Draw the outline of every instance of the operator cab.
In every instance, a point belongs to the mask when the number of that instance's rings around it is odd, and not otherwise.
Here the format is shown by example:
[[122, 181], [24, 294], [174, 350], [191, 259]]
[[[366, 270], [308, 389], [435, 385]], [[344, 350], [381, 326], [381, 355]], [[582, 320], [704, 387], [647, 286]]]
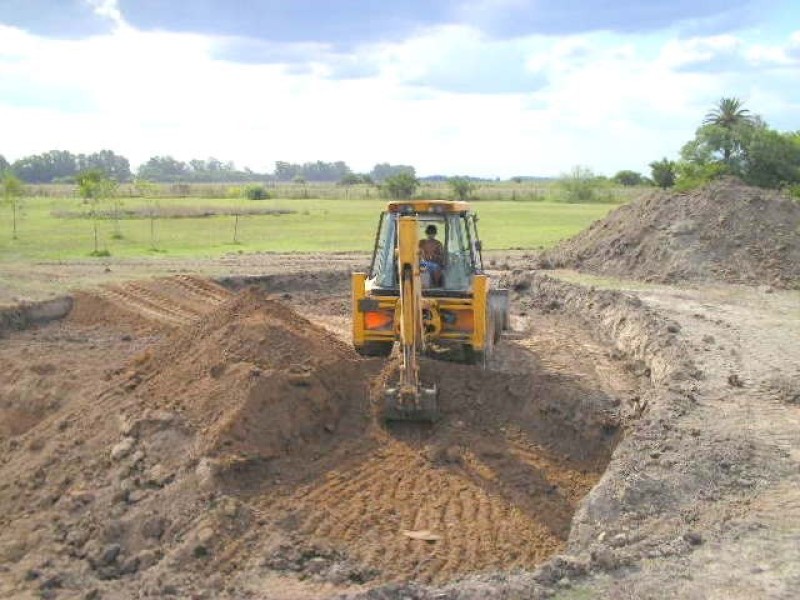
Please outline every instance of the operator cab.
[[437, 276], [432, 272], [437, 265], [426, 266], [425, 260], [421, 266], [421, 276], [424, 296], [466, 295], [471, 292], [473, 276], [483, 272], [481, 248], [477, 232], [477, 216], [468, 210], [466, 203], [445, 201], [390, 202], [388, 208], [380, 216], [372, 262], [367, 278], [366, 285], [373, 293], [391, 295], [398, 293], [397, 242], [398, 218], [402, 216], [415, 216], [418, 223], [418, 238], [424, 245], [433, 224], [436, 231], [434, 238], [441, 244], [441, 276]]

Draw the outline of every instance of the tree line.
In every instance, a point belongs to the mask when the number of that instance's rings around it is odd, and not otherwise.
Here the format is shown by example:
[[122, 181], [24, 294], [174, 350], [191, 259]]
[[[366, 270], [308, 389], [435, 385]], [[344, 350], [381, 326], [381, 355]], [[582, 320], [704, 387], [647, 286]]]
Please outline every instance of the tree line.
[[74, 182], [78, 173], [95, 169], [103, 172], [108, 177], [120, 182], [131, 180], [130, 164], [128, 159], [109, 150], [104, 150], [91, 154], [73, 154], [69, 151], [57, 150], [53, 150], [40, 154], [23, 157], [11, 164], [0, 154], [0, 172], [10, 171], [25, 183], [45, 183]]
[[[735, 175], [750, 184], [770, 188], [788, 188], [800, 196], [800, 131], [781, 132], [771, 128], [762, 117], [750, 113], [738, 98], [727, 97], [720, 100], [705, 116], [692, 139], [683, 146], [678, 160], [663, 159], [651, 162], [649, 176], [628, 169], [617, 172], [611, 179], [595, 175], [589, 168], [578, 166], [558, 179], [571, 202], [597, 201], [597, 190], [609, 182], [627, 186], [652, 185], [667, 188], [676, 185], [683, 189], [689, 189], [725, 174]], [[11, 173], [24, 183], [76, 183], [81, 172], [98, 171], [109, 179], [119, 183], [137, 180], [166, 183], [335, 182], [345, 186], [367, 184], [380, 186], [390, 197], [408, 197], [414, 194], [421, 181], [449, 181], [457, 198], [468, 198], [474, 190], [477, 178], [435, 176], [417, 179], [414, 166], [378, 163], [368, 173], [356, 173], [343, 161], [294, 163], [277, 160], [272, 173], [257, 173], [247, 168], [240, 170], [230, 161], [225, 162], [214, 158], [181, 161], [169, 156], [153, 156], [132, 173], [128, 159], [109, 150], [88, 154], [74, 154], [60, 149], [28, 156], [10, 163], [0, 154], [0, 175]], [[520, 183], [527, 178], [515, 177], [511, 181]]]
[[369, 173], [356, 173], [343, 161], [328, 162], [320, 161], [300, 163], [277, 161], [272, 173], [258, 173], [248, 168], [237, 169], [234, 163], [213, 158], [182, 161], [168, 155], [151, 157], [134, 172], [128, 159], [110, 150], [104, 150], [91, 154], [76, 154], [63, 150], [52, 150], [47, 152], [23, 157], [10, 163], [0, 154], [0, 176], [6, 172], [11, 172], [24, 183], [33, 184], [62, 183], [76, 183], [80, 174], [90, 171], [99, 171], [106, 177], [119, 183], [142, 179], [159, 183], [230, 183], [259, 181], [294, 182], [334, 182], [349, 185], [360, 183], [378, 183], [402, 172], [415, 174], [414, 166], [377, 163]]

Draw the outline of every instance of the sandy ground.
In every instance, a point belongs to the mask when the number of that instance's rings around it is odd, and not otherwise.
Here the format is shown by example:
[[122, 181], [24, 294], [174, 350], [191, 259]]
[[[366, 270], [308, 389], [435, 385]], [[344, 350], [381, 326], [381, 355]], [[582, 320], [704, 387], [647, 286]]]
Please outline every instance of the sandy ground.
[[109, 284], [183, 274], [215, 277], [250, 276], [330, 270], [344, 272], [366, 268], [369, 259], [365, 253], [326, 253], [322, 254], [306, 253], [264, 253], [242, 255], [234, 254], [212, 259], [88, 259], [84, 261], [46, 261], [22, 265], [6, 261], [0, 262], [0, 307], [49, 298], [66, 293], [71, 290], [83, 290]]
[[[442, 387], [444, 420], [433, 428], [382, 427], [372, 419], [369, 397], [335, 410], [338, 417], [357, 415], [355, 421], [322, 419], [302, 440], [263, 468], [254, 460], [225, 471], [209, 489], [196, 482], [198, 469], [227, 454], [195, 454], [198, 440], [211, 440], [179, 402], [247, 380], [257, 359], [231, 346], [227, 361], [208, 362], [220, 386], [172, 388], [171, 426], [165, 430], [140, 415], [143, 401], [158, 397], [158, 377], [173, 377], [164, 365], [202, 365], [211, 351], [186, 359], [176, 335], [188, 327], [200, 342], [211, 344], [194, 325], [233, 293], [188, 274], [195, 272], [230, 278], [260, 276], [258, 284], [319, 327], [324, 348], [348, 337], [347, 271], [364, 266], [365, 256], [348, 254], [234, 256], [216, 261], [135, 262], [2, 268], [0, 299], [40, 299], [78, 287], [92, 289], [67, 320], [8, 334], [0, 342], [0, 441], [2, 445], [0, 594], [4, 597], [104, 597], [159, 596], [309, 598], [361, 593], [371, 597], [470, 597], [791, 598], [800, 585], [800, 293], [739, 286], [673, 287], [593, 280], [570, 273], [556, 274], [588, 285], [532, 282], [536, 295], [521, 285], [514, 302], [513, 331], [506, 334], [488, 371], [442, 362], [425, 362], [425, 374]], [[110, 408], [149, 424], [134, 436], [144, 458], [111, 460], [108, 453], [130, 436], [101, 417]], [[503, 253], [490, 257], [507, 275], [526, 266], [521, 254]], [[382, 375], [382, 362], [353, 360], [366, 385]], [[227, 416], [237, 428], [244, 418], [257, 419], [242, 395], [242, 409]], [[436, 541], [414, 540], [401, 531], [435, 531]], [[136, 282], [152, 274], [173, 276], [153, 284]], [[312, 375], [328, 391], [323, 364]], [[223, 323], [237, 341], [236, 320]], [[605, 295], [608, 287], [623, 289], [626, 296]], [[165, 340], [177, 350], [164, 355]], [[153, 524], [154, 512], [167, 523]]]
[[621, 586], [632, 597], [736, 598], [792, 598], [800, 587], [800, 357], [800, 294], [747, 287], [715, 285], [692, 289], [663, 287], [630, 288], [647, 304], [680, 324], [688, 349], [704, 376], [697, 389], [697, 408], [675, 421], [670, 450], [655, 448], [660, 463], [678, 450], [676, 460], [689, 461], [692, 456], [680, 456], [679, 436], [687, 432], [698, 441], [694, 451], [715, 457], [705, 483], [698, 488], [704, 495], [683, 515], [705, 540], [695, 552], [629, 570], [616, 585], [609, 576], [585, 585], [585, 589], [609, 591]]

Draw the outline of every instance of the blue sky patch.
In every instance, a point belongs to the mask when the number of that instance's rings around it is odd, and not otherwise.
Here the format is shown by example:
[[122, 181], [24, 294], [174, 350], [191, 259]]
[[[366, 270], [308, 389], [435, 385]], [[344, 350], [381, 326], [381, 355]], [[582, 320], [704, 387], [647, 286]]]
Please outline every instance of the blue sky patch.
[[77, 39], [110, 32], [113, 25], [108, 19], [98, 15], [90, 4], [85, 0], [0, 0], [0, 23], [17, 27], [34, 34], [45, 37], [61, 39]]

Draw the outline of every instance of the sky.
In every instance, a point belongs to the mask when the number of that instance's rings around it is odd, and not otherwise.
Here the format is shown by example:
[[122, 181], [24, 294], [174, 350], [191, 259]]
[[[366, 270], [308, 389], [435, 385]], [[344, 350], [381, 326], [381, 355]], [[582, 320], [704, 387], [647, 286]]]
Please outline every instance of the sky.
[[414, 165], [419, 176], [439, 174], [507, 178], [518, 175], [556, 176], [580, 165], [609, 176], [624, 168], [649, 173], [648, 162], [665, 157], [673, 159], [720, 97], [734, 96], [778, 130], [800, 130], [800, 3], [796, 0], [409, 0], [181, 0], [0, 0], [0, 152], [8, 161], [57, 148], [85, 154], [108, 148], [129, 158], [134, 167], [155, 155], [170, 155], [181, 160], [216, 158], [258, 171], [272, 171], [275, 162], [344, 161], [357, 172], [367, 172], [378, 162]]

